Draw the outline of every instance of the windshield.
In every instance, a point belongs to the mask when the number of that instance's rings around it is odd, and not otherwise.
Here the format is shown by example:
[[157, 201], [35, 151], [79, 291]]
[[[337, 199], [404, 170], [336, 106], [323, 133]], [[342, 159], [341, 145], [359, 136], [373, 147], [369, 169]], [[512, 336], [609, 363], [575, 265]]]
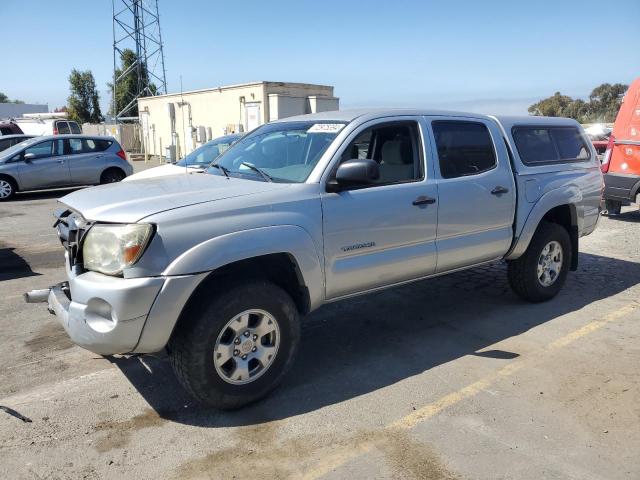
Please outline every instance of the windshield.
[[[215, 164], [225, 168], [226, 172], [231, 175], [238, 175], [261, 180], [266, 180], [255, 168], [259, 169], [275, 182], [300, 183], [306, 180], [322, 155], [346, 123], [306, 121], [308, 122], [282, 122], [264, 125], [240, 140], [219, 157]], [[224, 174], [220, 168], [209, 168], [206, 172], [218, 175]]]
[[38, 141], [42, 139], [42, 137], [33, 137], [35, 138], [30, 138], [23, 141], [1, 152], [0, 153], [0, 157], [3, 161], [8, 159], [12, 157], [21, 150], [25, 147]]
[[217, 138], [203, 145], [192, 152], [176, 163], [177, 166], [184, 167], [188, 166], [205, 168], [222, 153], [226, 151], [231, 145], [241, 137], [241, 135], [229, 135]]

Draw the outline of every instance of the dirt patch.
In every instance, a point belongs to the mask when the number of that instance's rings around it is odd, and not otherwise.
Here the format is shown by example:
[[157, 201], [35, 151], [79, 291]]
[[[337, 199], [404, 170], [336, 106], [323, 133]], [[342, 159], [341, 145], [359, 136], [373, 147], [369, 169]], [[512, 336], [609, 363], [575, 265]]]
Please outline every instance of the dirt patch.
[[[338, 468], [363, 454], [373, 451], [382, 452], [384, 460], [393, 472], [395, 478], [419, 480], [452, 480], [458, 477], [448, 471], [437, 455], [426, 445], [412, 438], [408, 432], [396, 430], [383, 430], [371, 432], [359, 432], [353, 435], [341, 438], [333, 435], [309, 435], [279, 443], [274, 437], [271, 441], [258, 443], [254, 441], [247, 443], [241, 440], [235, 446], [215, 451], [202, 458], [183, 464], [176, 472], [176, 478], [221, 480], [242, 478], [246, 471], [260, 471], [263, 478], [278, 479], [295, 479], [324, 466], [334, 464]], [[263, 425], [258, 427], [269, 432], [269, 437], [277, 429], [273, 421], [270, 427]], [[248, 434], [248, 429], [242, 437]]]
[[419, 480], [452, 480], [456, 478], [443, 464], [438, 455], [429, 448], [429, 446], [411, 437], [409, 432], [401, 430], [394, 430], [387, 433], [386, 440], [378, 445], [378, 448], [384, 452], [388, 464], [392, 467], [394, 474], [398, 474], [398, 478], [409, 478]]
[[146, 409], [143, 413], [127, 420], [118, 422], [108, 421], [101, 422], [94, 427], [96, 431], [107, 432], [104, 437], [95, 442], [94, 446], [98, 452], [104, 453], [117, 448], [122, 448], [128, 444], [131, 436], [135, 432], [144, 429], [160, 426], [166, 422], [154, 409]]
[[25, 341], [24, 344], [30, 352], [55, 351], [59, 351], [69, 349], [74, 345], [63, 328], [52, 318], [51, 320], [43, 324], [38, 328], [33, 337]]
[[12, 212], [8, 210], [0, 210], [0, 218], [7, 218], [23, 216], [25, 215], [24, 213], [16, 212]]

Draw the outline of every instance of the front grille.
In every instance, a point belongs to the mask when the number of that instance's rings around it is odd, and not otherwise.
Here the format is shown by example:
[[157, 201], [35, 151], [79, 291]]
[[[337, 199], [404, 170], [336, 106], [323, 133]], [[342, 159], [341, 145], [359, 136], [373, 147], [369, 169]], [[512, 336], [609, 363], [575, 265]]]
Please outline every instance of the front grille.
[[54, 212], [56, 220], [53, 226], [57, 229], [58, 236], [68, 255], [70, 266], [72, 269], [82, 267], [81, 249], [83, 240], [86, 233], [91, 225], [78, 213], [71, 210], [67, 209]]

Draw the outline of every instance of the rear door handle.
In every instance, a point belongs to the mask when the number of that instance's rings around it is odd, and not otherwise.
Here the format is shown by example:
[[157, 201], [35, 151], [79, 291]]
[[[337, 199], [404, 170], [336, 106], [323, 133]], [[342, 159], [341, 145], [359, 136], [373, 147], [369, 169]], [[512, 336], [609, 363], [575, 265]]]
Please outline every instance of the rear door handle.
[[491, 194], [495, 195], [499, 195], [508, 193], [509, 191], [509, 189], [505, 187], [501, 186], [496, 186], [491, 192]]
[[411, 203], [415, 206], [418, 206], [432, 204], [436, 202], [436, 199], [431, 197], [425, 196], [419, 196], [419, 197]]

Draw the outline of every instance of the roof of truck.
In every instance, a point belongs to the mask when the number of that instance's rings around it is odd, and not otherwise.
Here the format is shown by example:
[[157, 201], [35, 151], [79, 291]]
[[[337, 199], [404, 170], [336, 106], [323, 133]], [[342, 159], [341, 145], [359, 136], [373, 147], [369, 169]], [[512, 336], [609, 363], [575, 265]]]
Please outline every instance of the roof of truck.
[[517, 124], [576, 125], [576, 121], [570, 118], [534, 116], [529, 115], [519, 116], [487, 115], [469, 112], [465, 112], [431, 109], [385, 108], [364, 108], [360, 109], [351, 109], [321, 112], [310, 114], [294, 116], [274, 121], [277, 122], [300, 121], [339, 121], [350, 122], [360, 117], [371, 118], [376, 118], [388, 116], [440, 116], [465, 117], [483, 119], [493, 119], [497, 121], [506, 128]]
[[475, 113], [430, 109], [387, 108], [364, 108], [360, 109], [351, 109], [321, 112], [284, 118], [275, 122], [300, 121], [344, 121], [349, 122], [361, 117], [370, 117], [374, 118], [388, 116], [401, 116], [405, 115], [412, 116], [458, 116], [480, 118], [489, 118], [485, 115]]
[[564, 117], [557, 117], [535, 116], [531, 115], [525, 116], [505, 116], [501, 115], [495, 116], [490, 116], [498, 121], [505, 129], [507, 129], [515, 125], [545, 125], [568, 126], [573, 126], [578, 125], [577, 121], [573, 119]]

